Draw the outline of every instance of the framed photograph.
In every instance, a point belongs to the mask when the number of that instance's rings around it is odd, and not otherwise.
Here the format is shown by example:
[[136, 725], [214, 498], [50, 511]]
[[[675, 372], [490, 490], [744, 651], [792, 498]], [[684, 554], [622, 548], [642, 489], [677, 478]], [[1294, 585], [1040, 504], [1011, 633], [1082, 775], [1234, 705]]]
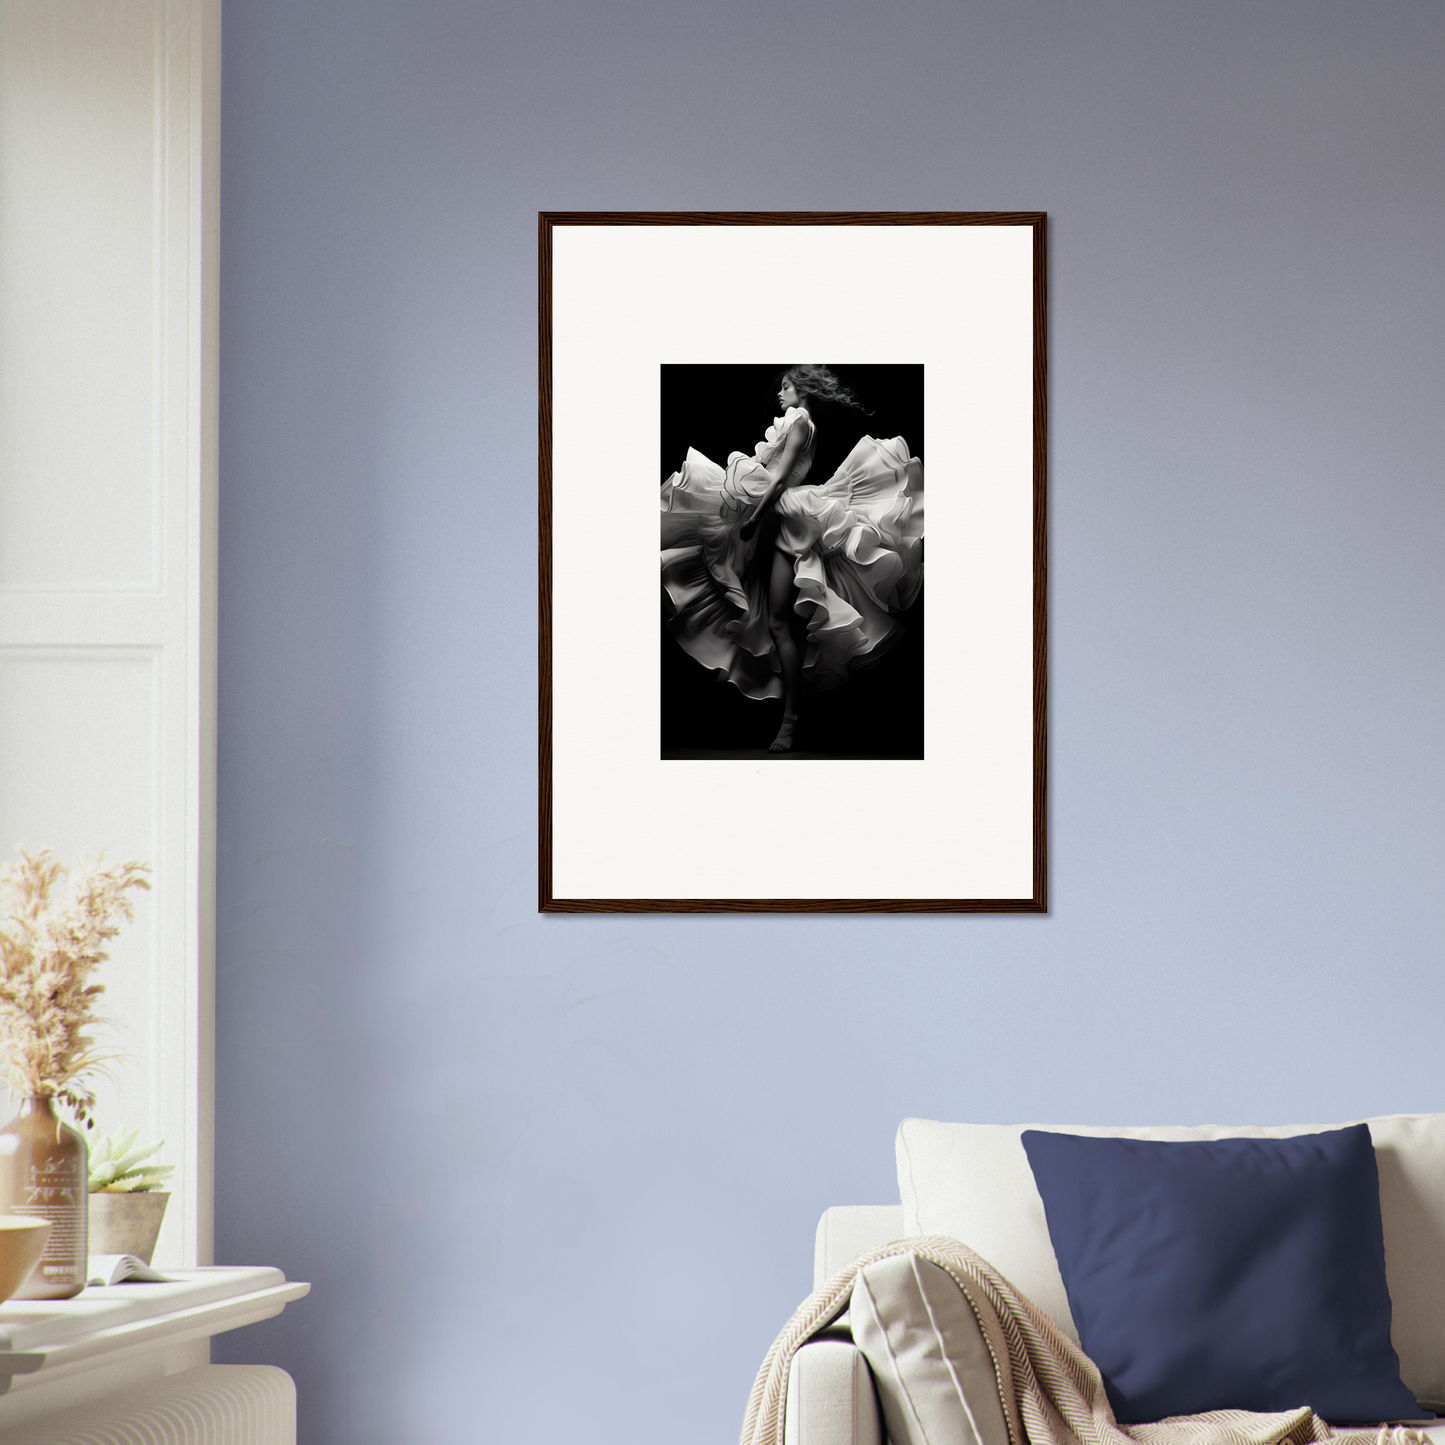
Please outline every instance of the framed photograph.
[[545, 912], [1041, 912], [1046, 910], [1045, 217], [1042, 213], [544, 213], [539, 217], [540, 909]]

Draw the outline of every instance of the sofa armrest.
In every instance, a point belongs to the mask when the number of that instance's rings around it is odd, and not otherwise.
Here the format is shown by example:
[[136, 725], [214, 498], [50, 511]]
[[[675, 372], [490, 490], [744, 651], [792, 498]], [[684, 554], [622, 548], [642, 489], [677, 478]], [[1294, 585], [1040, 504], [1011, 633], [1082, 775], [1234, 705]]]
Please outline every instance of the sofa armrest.
[[881, 1206], [832, 1206], [820, 1218], [815, 1237], [814, 1288], [819, 1288], [830, 1278], [864, 1254], [905, 1234], [902, 1205]]
[[883, 1438], [873, 1381], [865, 1359], [852, 1342], [839, 1339], [813, 1339], [799, 1348], [791, 1362], [785, 1406], [784, 1445], [882, 1445]]

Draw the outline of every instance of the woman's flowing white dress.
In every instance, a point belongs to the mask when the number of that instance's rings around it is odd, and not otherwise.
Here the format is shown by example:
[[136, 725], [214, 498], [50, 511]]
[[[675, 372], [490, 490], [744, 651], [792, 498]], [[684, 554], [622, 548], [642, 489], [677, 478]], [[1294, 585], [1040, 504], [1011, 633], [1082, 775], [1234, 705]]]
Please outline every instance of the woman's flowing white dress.
[[[781, 549], [794, 559], [796, 609], [808, 628], [802, 675], [814, 687], [825, 688], [845, 683], [851, 669], [874, 662], [902, 633], [893, 615], [913, 603], [922, 585], [923, 469], [901, 436], [883, 441], [864, 435], [827, 483], [803, 485], [812, 464], [817, 433], [806, 410], [794, 407], [773, 422], [751, 456], [734, 451], [725, 469], [691, 448], [680, 470], [661, 485], [662, 577], [669, 629], [689, 654], [754, 698], [782, 696], [781, 673], [769, 631], [766, 604], [771, 558], [755, 551]], [[764, 525], [746, 542], [740, 528], [769, 484], [767, 471], [793, 427], [807, 428], [806, 442], [773, 505], [778, 521], [775, 539]]]

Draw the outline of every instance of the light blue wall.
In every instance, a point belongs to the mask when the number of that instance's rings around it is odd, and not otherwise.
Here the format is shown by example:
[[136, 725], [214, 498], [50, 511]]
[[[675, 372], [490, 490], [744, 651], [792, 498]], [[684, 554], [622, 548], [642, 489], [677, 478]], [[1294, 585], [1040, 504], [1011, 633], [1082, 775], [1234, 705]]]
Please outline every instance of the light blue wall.
[[[826, 1204], [895, 1199], [891, 1135], [900, 1117], [1074, 1121], [1312, 1121], [1445, 1106], [1440, 1059], [1445, 838], [1441, 236], [1445, 233], [1445, 10], [1423, 3], [847, 0], [832, 4], [227, 0], [224, 68], [220, 960], [218, 988], [218, 1260], [277, 1263], [316, 1289], [282, 1318], [219, 1341], [216, 1358], [281, 1362], [301, 1384], [304, 1445], [732, 1441], [765, 1346], [809, 1284], [812, 1225]], [[535, 914], [535, 213], [540, 208], [1045, 209], [1051, 214], [1051, 913], [1044, 918], [547, 918]], [[799, 817], [782, 820], [807, 846], [897, 850], [906, 837], [812, 838]], [[639, 486], [655, 477], [654, 437], [637, 435]], [[706, 847], [703, 820], [677, 818], [678, 846]]]

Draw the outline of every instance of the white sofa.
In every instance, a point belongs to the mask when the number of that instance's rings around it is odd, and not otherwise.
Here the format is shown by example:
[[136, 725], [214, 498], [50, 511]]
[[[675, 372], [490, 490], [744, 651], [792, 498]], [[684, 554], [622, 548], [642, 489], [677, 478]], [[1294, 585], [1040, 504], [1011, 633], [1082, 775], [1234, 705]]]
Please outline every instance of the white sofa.
[[[789, 1376], [785, 1420], [785, 1445], [882, 1445], [884, 1434], [876, 1393], [866, 1361], [853, 1342], [847, 1315], [802, 1346], [794, 1357]], [[879, 1206], [838, 1206], [827, 1209], [819, 1221], [815, 1238], [813, 1288], [873, 1248], [904, 1236], [902, 1205]], [[1008, 1441], [988, 1442], [979, 1445], [1008, 1445]]]
[[[814, 1288], [865, 1253], [893, 1240], [921, 1234], [946, 1234], [961, 1239], [985, 1257], [1077, 1340], [1037, 1190], [1019, 1136], [1026, 1127], [1092, 1135], [1173, 1140], [1250, 1136], [1287, 1137], [1341, 1126], [1336, 1125], [1122, 1128], [1051, 1125], [968, 1125], [909, 1119], [899, 1127], [897, 1149], [901, 1204], [879, 1206], [836, 1206], [825, 1211], [816, 1230]], [[1429, 1114], [1369, 1119], [1379, 1173], [1387, 1275], [1392, 1301], [1392, 1335], [1405, 1383], [1422, 1402], [1445, 1402], [1445, 1115]], [[798, 1350], [790, 1372], [786, 1404], [785, 1445], [884, 1445], [886, 1437], [868, 1364], [855, 1346], [847, 1314]], [[1009, 1445], [1000, 1414], [981, 1399], [964, 1445]], [[1445, 1445], [1444, 1424], [1429, 1428], [1433, 1440]], [[981, 1394], [992, 1374], [979, 1375]]]

